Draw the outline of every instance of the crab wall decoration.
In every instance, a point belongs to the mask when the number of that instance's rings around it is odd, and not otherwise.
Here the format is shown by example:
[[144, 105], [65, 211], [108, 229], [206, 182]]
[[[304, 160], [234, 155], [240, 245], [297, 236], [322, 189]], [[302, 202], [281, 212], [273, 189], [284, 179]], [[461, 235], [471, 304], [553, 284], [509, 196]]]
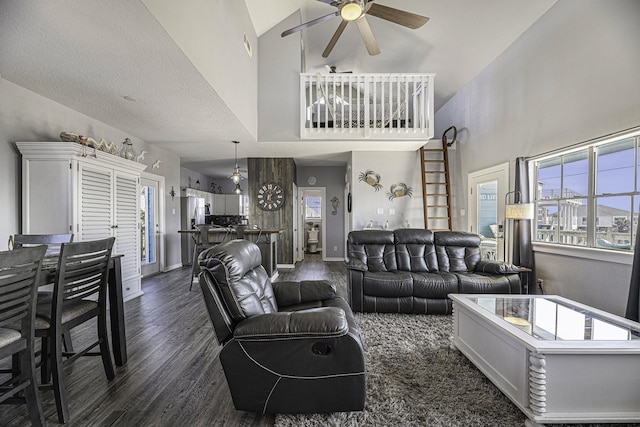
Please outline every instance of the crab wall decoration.
[[379, 174], [375, 173], [375, 171], [368, 170], [360, 173], [358, 179], [360, 181], [362, 181], [373, 187], [374, 187], [375, 191], [379, 191], [382, 187], [380, 183], [381, 178]]
[[396, 184], [392, 184], [390, 187], [390, 191], [386, 194], [390, 201], [396, 198], [406, 196], [412, 197], [412, 188], [408, 187], [405, 183], [400, 183]]

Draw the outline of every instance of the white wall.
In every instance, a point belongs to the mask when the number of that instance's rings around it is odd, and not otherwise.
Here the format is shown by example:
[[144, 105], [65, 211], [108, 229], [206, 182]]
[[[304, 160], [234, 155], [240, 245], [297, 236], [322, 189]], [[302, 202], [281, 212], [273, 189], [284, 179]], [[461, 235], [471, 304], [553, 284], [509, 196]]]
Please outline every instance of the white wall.
[[[230, 109], [253, 136], [257, 138], [258, 56], [258, 39], [244, 1], [210, 0], [193, 0], [177, 2], [168, 2], [164, 0], [143, 0], [144, 4], [166, 30]], [[252, 48], [252, 58], [247, 54], [243, 44], [245, 35]]]
[[[418, 152], [353, 152], [351, 159], [351, 188], [353, 204], [352, 209], [352, 229], [356, 230], [364, 228], [371, 219], [374, 223], [374, 227], [381, 228], [389, 221], [389, 230], [405, 227], [407, 220], [412, 228], [424, 228], [421, 181], [421, 169], [419, 156]], [[412, 189], [412, 196], [397, 197], [390, 201], [388, 195], [391, 184], [404, 183]], [[359, 180], [359, 175], [367, 171], [373, 171], [380, 176], [380, 183], [381, 187], [378, 191], [373, 187], [365, 182]], [[396, 214], [390, 214], [390, 209], [394, 209]], [[383, 213], [378, 215], [378, 209], [382, 209]]]
[[[617, 131], [640, 125], [640, 50], [637, 45], [640, 38], [640, 2], [633, 0], [600, 1], [596, 0], [561, 0], [478, 76], [467, 85], [435, 114], [437, 136], [453, 124], [458, 128], [458, 146], [453, 161], [458, 172], [453, 179], [453, 185], [458, 188], [456, 204], [459, 208], [467, 207], [467, 173], [509, 161], [513, 163], [516, 157], [535, 155]], [[624, 314], [630, 275], [630, 265], [608, 262], [595, 262], [589, 259], [536, 253], [537, 276], [544, 278], [548, 293], [557, 293], [617, 314]], [[456, 219], [457, 228], [464, 229], [467, 219], [458, 215]]]
[[[179, 157], [166, 151], [151, 146], [139, 139], [66, 107], [5, 80], [0, 80], [0, 181], [2, 185], [0, 193], [0, 250], [4, 250], [9, 236], [20, 232], [21, 212], [21, 157], [15, 146], [15, 141], [59, 141], [60, 131], [67, 131], [119, 143], [128, 137], [133, 141], [135, 151], [147, 150], [147, 153], [141, 163], [148, 165], [147, 171], [164, 176], [166, 189], [165, 199], [166, 231], [166, 257], [165, 266], [170, 267], [180, 264], [180, 241], [177, 231], [179, 227], [179, 198], [172, 202], [168, 192], [173, 185], [178, 193], [180, 181]], [[153, 170], [151, 165], [157, 160], [161, 160], [160, 168]], [[174, 207], [177, 214], [171, 213]]]
[[281, 32], [302, 23], [299, 10], [287, 18], [260, 37], [259, 46], [260, 53], [259, 70], [259, 141], [284, 141], [299, 140], [300, 131], [299, 86], [301, 67], [301, 56], [300, 34], [294, 34], [282, 39]]

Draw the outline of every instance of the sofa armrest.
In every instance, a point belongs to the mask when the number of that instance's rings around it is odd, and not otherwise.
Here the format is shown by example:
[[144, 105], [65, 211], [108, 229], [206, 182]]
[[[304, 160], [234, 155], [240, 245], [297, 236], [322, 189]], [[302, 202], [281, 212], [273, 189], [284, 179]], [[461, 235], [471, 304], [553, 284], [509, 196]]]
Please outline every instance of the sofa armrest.
[[343, 309], [335, 307], [322, 307], [292, 312], [283, 312], [271, 313], [255, 316], [244, 320], [237, 325], [234, 331], [234, 338], [239, 339], [266, 340], [296, 339], [303, 338], [320, 338], [339, 337], [347, 334], [349, 330], [347, 318]]
[[367, 271], [368, 271], [368, 266], [364, 263], [361, 261], [357, 259], [349, 259], [345, 260], [345, 267], [350, 270]]
[[336, 289], [335, 285], [325, 280], [306, 280], [308, 281], [292, 282], [293, 281], [277, 282], [272, 284], [275, 296], [278, 306], [290, 306], [307, 302], [320, 301], [336, 297]]
[[485, 273], [492, 274], [509, 274], [518, 273], [519, 270], [517, 266], [505, 262], [492, 260], [483, 260], [477, 263], [475, 268], [475, 272]]

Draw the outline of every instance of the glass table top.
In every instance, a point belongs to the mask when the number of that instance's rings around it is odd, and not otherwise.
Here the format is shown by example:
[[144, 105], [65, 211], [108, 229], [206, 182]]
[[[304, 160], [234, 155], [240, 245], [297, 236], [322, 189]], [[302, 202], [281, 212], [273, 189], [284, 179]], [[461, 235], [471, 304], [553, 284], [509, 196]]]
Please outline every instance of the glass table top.
[[548, 298], [533, 298], [527, 297], [517, 298], [507, 298], [480, 295], [467, 298], [494, 315], [517, 327], [537, 339], [551, 341], [627, 341], [640, 339], [640, 330], [633, 329], [625, 325], [618, 324], [613, 320], [603, 318], [588, 310]]

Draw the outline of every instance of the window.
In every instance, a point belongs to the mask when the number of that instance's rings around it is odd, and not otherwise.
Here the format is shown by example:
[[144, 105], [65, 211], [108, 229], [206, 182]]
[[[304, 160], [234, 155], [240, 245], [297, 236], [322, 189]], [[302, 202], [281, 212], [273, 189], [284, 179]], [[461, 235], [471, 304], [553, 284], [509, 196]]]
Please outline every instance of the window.
[[636, 129], [631, 132], [622, 133], [612, 137], [603, 138], [533, 161], [537, 190], [535, 196], [537, 219], [534, 241], [576, 246], [608, 249], [632, 252], [637, 228], [637, 217], [640, 210], [640, 130]]
[[322, 197], [318, 196], [305, 196], [305, 219], [321, 219], [322, 217], [321, 213]]

